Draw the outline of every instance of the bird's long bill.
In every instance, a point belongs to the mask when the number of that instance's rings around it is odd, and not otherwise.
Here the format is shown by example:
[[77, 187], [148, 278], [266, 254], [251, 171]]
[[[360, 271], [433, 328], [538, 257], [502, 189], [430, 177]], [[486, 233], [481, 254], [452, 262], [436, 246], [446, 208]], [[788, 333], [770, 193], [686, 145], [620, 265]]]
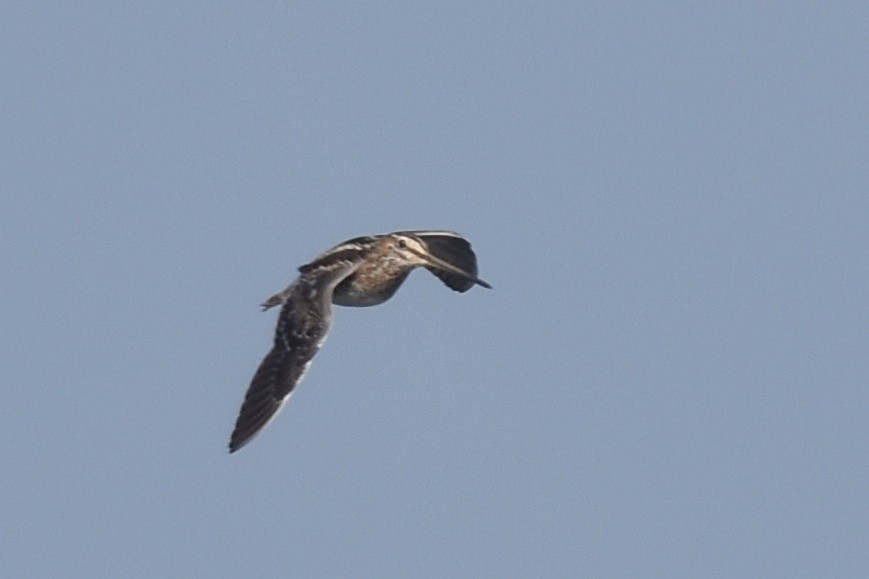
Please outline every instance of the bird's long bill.
[[492, 286], [486, 282], [472, 274], [457, 267], [429, 253], [418, 252], [412, 249], [410, 250], [422, 259], [429, 263], [432, 267], [456, 274], [488, 289], [492, 289]]

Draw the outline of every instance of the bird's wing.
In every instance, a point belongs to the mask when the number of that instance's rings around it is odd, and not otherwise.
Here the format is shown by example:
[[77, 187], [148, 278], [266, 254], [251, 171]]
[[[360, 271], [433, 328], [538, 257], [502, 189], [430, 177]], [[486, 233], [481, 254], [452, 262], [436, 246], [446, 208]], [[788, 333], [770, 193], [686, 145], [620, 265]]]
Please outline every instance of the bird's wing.
[[332, 324], [331, 301], [335, 285], [356, 269], [358, 262], [347, 261], [335, 264], [328, 268], [304, 274], [285, 291], [287, 298], [278, 317], [273, 347], [260, 364], [247, 391], [229, 443], [229, 452], [234, 452], [246, 444], [273, 420], [287, 402], [307, 371], [313, 358], [325, 341]]
[[300, 273], [306, 273], [341, 262], [356, 262], [364, 256], [364, 252], [375, 242], [379, 236], [364, 236], [354, 238], [341, 243], [333, 247], [319, 255], [309, 263], [301, 266], [298, 269]]
[[[456, 233], [448, 231], [419, 231], [417, 232], [409, 232], [424, 240], [431, 254], [439, 259], [448, 263], [465, 272], [473, 278], [477, 277], [478, 269], [475, 255], [469, 242], [463, 237]], [[428, 265], [427, 269], [453, 290], [460, 292], [468, 291], [475, 283], [466, 277]]]

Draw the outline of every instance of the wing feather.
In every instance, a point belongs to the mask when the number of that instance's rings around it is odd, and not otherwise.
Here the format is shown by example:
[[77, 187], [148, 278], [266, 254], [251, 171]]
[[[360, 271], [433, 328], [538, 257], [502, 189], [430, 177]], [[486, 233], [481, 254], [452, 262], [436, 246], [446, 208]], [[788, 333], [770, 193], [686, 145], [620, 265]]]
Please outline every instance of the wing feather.
[[358, 265], [358, 261], [332, 262], [328, 267], [304, 273], [280, 295], [285, 299], [277, 321], [273, 347], [261, 362], [245, 395], [229, 444], [229, 452], [235, 452], [248, 443], [272, 421], [286, 404], [307, 371], [313, 358], [324, 343], [332, 324], [331, 302], [335, 285], [353, 272]]
[[[465, 272], [473, 278], [477, 278], [478, 272], [476, 257], [469, 242], [464, 238], [454, 232], [440, 231], [427, 231], [423, 232], [411, 232], [424, 241], [432, 255], [448, 263]], [[470, 280], [466, 277], [434, 267], [425, 267], [451, 289], [460, 292], [465, 292], [474, 286], [475, 282]]]

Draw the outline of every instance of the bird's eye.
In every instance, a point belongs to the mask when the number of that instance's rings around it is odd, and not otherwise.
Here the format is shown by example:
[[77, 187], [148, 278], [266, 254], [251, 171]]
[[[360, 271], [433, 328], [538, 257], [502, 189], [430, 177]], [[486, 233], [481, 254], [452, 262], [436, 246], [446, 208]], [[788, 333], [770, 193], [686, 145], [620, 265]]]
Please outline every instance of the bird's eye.
[[398, 244], [400, 248], [406, 248], [406, 241], [403, 239], [399, 239]]

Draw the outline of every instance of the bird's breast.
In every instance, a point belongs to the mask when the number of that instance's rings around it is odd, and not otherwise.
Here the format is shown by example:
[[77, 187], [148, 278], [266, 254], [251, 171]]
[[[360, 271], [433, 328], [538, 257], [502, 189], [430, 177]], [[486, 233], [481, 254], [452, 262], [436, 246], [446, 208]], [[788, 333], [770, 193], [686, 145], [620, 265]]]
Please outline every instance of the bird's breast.
[[364, 271], [355, 273], [344, 280], [334, 289], [332, 302], [337, 305], [355, 307], [365, 307], [378, 305], [388, 300], [397, 290], [410, 273], [410, 268], [406, 271], [386, 275], [381, 271]]

